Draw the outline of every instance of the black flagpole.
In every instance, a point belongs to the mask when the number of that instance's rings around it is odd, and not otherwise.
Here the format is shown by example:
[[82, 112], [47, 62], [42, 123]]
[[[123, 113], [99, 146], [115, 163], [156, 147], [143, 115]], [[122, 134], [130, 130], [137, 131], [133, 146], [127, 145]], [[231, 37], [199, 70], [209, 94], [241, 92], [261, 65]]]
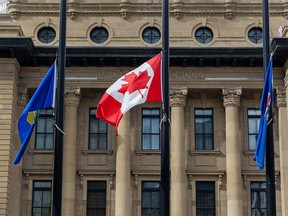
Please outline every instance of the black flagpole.
[[[273, 129], [273, 109], [272, 111], [273, 106], [271, 102], [270, 109], [269, 119], [272, 119], [272, 120], [268, 126], [267, 132], [266, 145], [266, 179], [267, 209], [267, 215], [272, 216], [276, 216], [276, 209], [275, 186], [275, 173], [274, 150]], [[270, 55], [270, 38], [269, 31], [270, 33], [269, 26], [269, 1], [267, 0], [262, 0], [262, 12], [263, 34], [263, 62], [264, 72], [267, 72], [267, 68], [269, 63]]]
[[161, 172], [160, 195], [160, 210], [161, 216], [170, 216], [170, 121], [169, 123], [170, 116], [169, 111], [170, 113], [169, 104], [169, 0], [162, 0], [162, 95], [163, 99], [162, 108], [162, 113], [161, 136]]
[[[63, 123], [64, 111], [64, 99], [65, 77], [65, 73], [66, 51], [66, 26], [67, 4], [67, 0], [61, 0], [60, 5], [60, 21], [59, 34], [58, 67], [58, 79], [57, 92], [56, 115], [56, 124], [63, 132], [64, 121]], [[56, 129], [55, 137], [54, 158], [54, 168], [53, 191], [53, 216], [61, 216], [62, 202], [62, 183], [63, 161], [63, 136], [62, 132], [58, 129]]]

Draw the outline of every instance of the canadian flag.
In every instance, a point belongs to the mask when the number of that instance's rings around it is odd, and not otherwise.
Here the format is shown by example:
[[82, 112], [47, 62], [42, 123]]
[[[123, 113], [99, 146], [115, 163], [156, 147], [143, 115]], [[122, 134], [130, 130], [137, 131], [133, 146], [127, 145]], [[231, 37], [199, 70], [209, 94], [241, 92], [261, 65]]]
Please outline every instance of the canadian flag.
[[121, 119], [126, 112], [133, 107], [140, 104], [151, 101], [162, 101], [161, 78], [161, 63], [162, 57], [161, 53], [160, 53], [147, 61], [137, 68], [135, 70], [131, 71], [120, 78], [113, 84], [108, 88], [102, 97], [97, 108], [96, 117], [99, 118], [115, 127], [117, 132], [117, 128]]

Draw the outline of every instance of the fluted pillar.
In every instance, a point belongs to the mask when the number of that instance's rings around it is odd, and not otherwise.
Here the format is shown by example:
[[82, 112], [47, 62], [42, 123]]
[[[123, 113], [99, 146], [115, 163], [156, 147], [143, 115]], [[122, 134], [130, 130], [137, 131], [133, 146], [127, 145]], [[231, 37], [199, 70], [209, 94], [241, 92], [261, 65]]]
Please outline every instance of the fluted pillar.
[[226, 136], [226, 162], [227, 184], [227, 216], [243, 216], [242, 184], [241, 175], [241, 146], [239, 142], [239, 131], [238, 108], [240, 105], [240, 97], [243, 91], [239, 88], [232, 88], [226, 89], [226, 88], [222, 90], [225, 110]]
[[187, 88], [183, 88], [179, 89], [171, 89], [170, 92], [171, 119], [171, 202], [171, 211], [171, 216], [186, 216], [186, 189], [187, 185], [186, 183], [185, 162], [184, 129], [184, 107], [186, 102], [187, 92]]
[[282, 215], [287, 215], [288, 213], [288, 160], [288, 156], [287, 158], [288, 152], [287, 129], [287, 122], [288, 118], [287, 113], [286, 95], [288, 95], [285, 89], [278, 88], [276, 89], [277, 97], [276, 99], [278, 111], [278, 116], [279, 138], [279, 146], [280, 160], [280, 164], [281, 192], [281, 205]]
[[115, 216], [131, 216], [131, 212], [132, 208], [131, 203], [131, 181], [130, 152], [130, 112], [128, 111], [123, 117], [120, 122], [118, 129], [117, 143], [116, 162], [116, 181], [115, 204]]
[[62, 216], [69, 216], [74, 215], [75, 207], [76, 206], [75, 199], [76, 172], [76, 158], [77, 136], [77, 110], [80, 100], [80, 89], [76, 88], [77, 89], [66, 89], [64, 101], [65, 112], [64, 113], [64, 119], [65, 131], [63, 151], [63, 175], [62, 198]]

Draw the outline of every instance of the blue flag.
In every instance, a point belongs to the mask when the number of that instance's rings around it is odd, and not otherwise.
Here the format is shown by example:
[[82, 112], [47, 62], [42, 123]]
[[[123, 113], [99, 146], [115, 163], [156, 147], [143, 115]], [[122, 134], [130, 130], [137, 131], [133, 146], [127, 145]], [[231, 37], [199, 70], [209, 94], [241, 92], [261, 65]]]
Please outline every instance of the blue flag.
[[271, 57], [269, 62], [265, 76], [264, 84], [260, 106], [261, 115], [259, 129], [257, 139], [256, 147], [254, 156], [254, 160], [255, 160], [259, 168], [260, 172], [262, 172], [264, 168], [264, 161], [266, 150], [266, 141], [268, 125], [270, 120], [269, 117], [271, 104], [272, 104], [274, 100], [273, 93], [273, 82], [272, 61], [272, 57]]
[[28, 144], [34, 128], [36, 123], [39, 110], [50, 108], [54, 108], [55, 100], [56, 74], [55, 76], [55, 62], [49, 70], [46, 75], [43, 79], [38, 87], [27, 105], [21, 115], [18, 122], [18, 129], [21, 141], [21, 146], [14, 160], [13, 164], [18, 164], [20, 161]]

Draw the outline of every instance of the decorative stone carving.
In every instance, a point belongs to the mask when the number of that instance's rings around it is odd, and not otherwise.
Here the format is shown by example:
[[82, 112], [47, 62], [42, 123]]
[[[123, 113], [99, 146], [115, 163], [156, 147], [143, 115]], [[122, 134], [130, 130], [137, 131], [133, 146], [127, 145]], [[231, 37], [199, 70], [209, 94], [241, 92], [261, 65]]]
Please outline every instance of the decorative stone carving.
[[175, 88], [170, 89], [170, 106], [173, 107], [185, 106], [187, 95], [188, 91], [186, 87], [182, 87], [184, 88], [177, 88], [173, 89]]
[[81, 95], [81, 89], [79, 88], [68, 88], [70, 89], [66, 89], [65, 92], [64, 105], [67, 106], [73, 106], [78, 107], [79, 103], [80, 103]]
[[68, 10], [67, 11], [68, 18], [69, 17], [73, 20], [75, 20], [79, 15], [79, 4], [75, 2], [69, 2], [67, 6]]
[[223, 101], [224, 107], [239, 107], [240, 105], [240, 101], [242, 93], [242, 89], [240, 88], [223, 88], [222, 91], [223, 97]]
[[276, 98], [277, 106], [278, 108], [282, 107], [286, 107], [287, 106], [286, 99], [286, 89], [284, 88], [276, 88], [276, 96], [277, 94]]
[[18, 98], [17, 102], [18, 106], [26, 106], [28, 101], [28, 97], [27, 88], [23, 89], [24, 88], [20, 88], [18, 92]]
[[235, 13], [236, 8], [236, 4], [237, 3], [228, 1], [225, 5], [225, 12], [224, 17], [227, 19], [231, 19], [235, 17], [236, 15], [236, 11]]

